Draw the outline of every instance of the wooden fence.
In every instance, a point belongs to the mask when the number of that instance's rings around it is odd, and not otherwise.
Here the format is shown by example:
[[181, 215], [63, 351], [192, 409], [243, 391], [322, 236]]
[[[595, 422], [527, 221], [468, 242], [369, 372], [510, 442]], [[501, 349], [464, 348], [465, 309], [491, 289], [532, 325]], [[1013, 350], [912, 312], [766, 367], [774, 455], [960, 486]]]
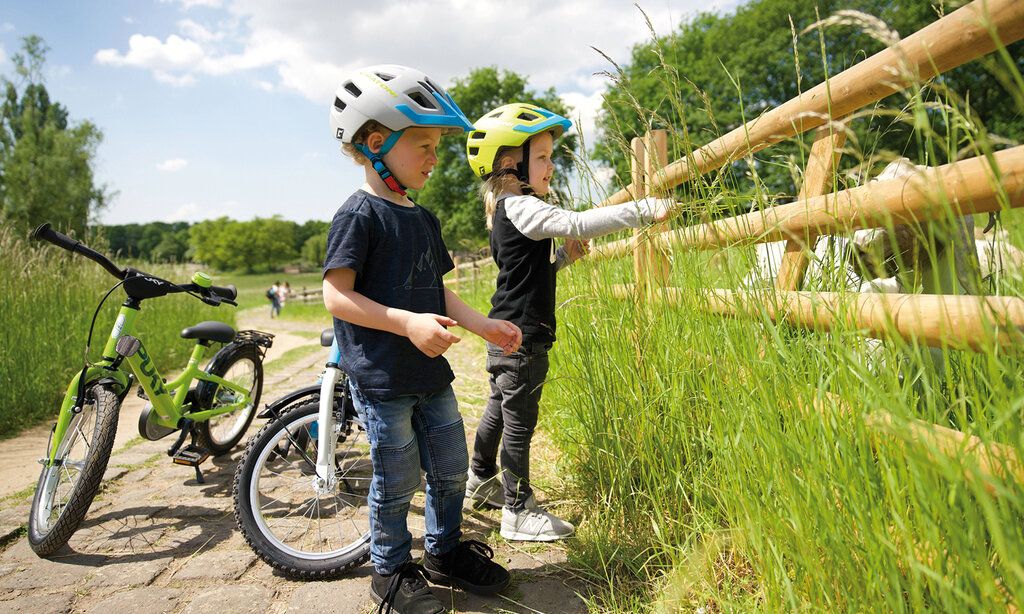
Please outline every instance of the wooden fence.
[[[852, 325], [870, 337], [897, 337], [936, 346], [978, 351], [996, 345], [1013, 350], [1024, 349], [1024, 299], [1008, 297], [798, 292], [818, 234], [928, 220], [1024, 206], [1024, 146], [952, 163], [914, 175], [835, 192], [829, 191], [845, 138], [844, 118], [860, 108], [1024, 38], [1024, 0], [976, 0], [901, 41], [678, 160], [667, 163], [667, 133], [658, 130], [632, 140], [632, 183], [603, 201], [599, 206], [618, 204], [647, 195], [663, 195], [676, 186], [808, 130], [817, 130], [797, 202], [672, 231], [664, 225], [636, 232], [633, 237], [595, 246], [593, 258], [633, 255], [635, 283], [614, 287], [614, 294], [623, 298], [641, 295], [675, 304], [683, 299], [681, 289], [669, 287], [669, 249], [714, 249], [742, 244], [786, 240], [786, 251], [772, 291], [707, 289], [693, 304], [718, 315], [763, 317], [820, 330]], [[982, 474], [1024, 480], [1023, 466], [1013, 450], [942, 426], [897, 419], [882, 408], [870, 408], [866, 425], [888, 435], [902, 423], [908, 440], [953, 458], [972, 458]]]

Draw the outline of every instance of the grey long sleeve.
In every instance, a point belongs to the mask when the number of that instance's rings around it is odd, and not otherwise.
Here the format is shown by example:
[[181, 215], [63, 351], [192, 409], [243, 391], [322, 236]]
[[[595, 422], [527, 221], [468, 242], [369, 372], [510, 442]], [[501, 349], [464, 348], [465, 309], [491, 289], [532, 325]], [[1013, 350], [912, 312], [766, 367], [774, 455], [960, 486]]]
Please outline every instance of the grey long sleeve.
[[671, 206], [671, 200], [648, 198], [619, 205], [578, 211], [565, 210], [547, 203], [533, 196], [510, 196], [505, 199], [505, 214], [518, 231], [530, 239], [535, 240], [558, 238], [590, 239], [627, 228], [637, 228], [654, 221], [657, 215]]

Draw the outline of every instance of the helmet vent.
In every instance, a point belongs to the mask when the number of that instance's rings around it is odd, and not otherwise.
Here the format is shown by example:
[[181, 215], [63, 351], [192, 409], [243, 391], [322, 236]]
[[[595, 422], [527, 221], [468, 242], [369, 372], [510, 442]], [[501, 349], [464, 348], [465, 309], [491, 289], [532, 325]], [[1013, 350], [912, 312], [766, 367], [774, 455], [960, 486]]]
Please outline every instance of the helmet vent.
[[485, 131], [475, 131], [470, 134], [470, 139], [474, 139], [476, 140], [483, 139], [487, 136]]
[[386, 73], [381, 73], [379, 72], [375, 75], [385, 82], [394, 79], [394, 76]]
[[434, 84], [430, 79], [426, 79], [425, 85], [429, 91], [432, 91], [438, 93], [442, 92], [443, 90]]
[[343, 112], [346, 107], [346, 105], [343, 101], [336, 97], [334, 103], [334, 107], [337, 111], [341, 112], [342, 110]]
[[427, 99], [422, 93], [418, 92], [412, 92], [407, 95], [416, 103], [416, 104], [425, 109], [436, 110], [437, 106], [432, 102]]
[[539, 118], [539, 116], [524, 112], [518, 115], [517, 118], [526, 121], [531, 121], [535, 120]]
[[355, 97], [359, 97], [362, 93], [360, 89], [351, 81], [344, 85], [344, 89], [350, 93]]
[[479, 151], [479, 147], [469, 147], [468, 150], [469, 155], [473, 156], [478, 155]]
[[501, 116], [502, 115], [502, 111], [500, 110], [490, 114], [488, 117], [492, 118], [496, 118]]

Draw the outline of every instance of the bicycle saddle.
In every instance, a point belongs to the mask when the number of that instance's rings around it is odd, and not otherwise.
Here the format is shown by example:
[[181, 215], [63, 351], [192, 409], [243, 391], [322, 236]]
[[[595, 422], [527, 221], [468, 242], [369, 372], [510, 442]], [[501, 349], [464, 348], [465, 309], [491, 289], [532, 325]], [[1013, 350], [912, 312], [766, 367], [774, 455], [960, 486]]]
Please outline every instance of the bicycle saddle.
[[224, 343], [229, 343], [234, 340], [236, 333], [234, 329], [228, 325], [218, 321], [204, 321], [181, 331], [180, 336], [185, 339], [194, 339]]

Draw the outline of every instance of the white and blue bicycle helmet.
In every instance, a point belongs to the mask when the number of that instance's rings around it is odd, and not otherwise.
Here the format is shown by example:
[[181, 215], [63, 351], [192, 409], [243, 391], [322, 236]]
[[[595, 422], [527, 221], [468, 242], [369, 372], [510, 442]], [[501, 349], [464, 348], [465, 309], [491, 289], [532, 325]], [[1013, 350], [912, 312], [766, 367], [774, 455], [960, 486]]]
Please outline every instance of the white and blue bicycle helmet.
[[[447, 92], [421, 71], [401, 65], [375, 65], [358, 69], [346, 78], [336, 90], [334, 102], [330, 112], [330, 126], [333, 137], [343, 143], [352, 144], [371, 161], [372, 165], [391, 190], [404, 195], [406, 190], [391, 174], [382, 159], [398, 140], [405, 129], [411, 127], [440, 127], [447, 133], [460, 133], [474, 129], [472, 124]], [[351, 142], [359, 128], [372, 119], [392, 131], [379, 152], [374, 153], [364, 144]]]

